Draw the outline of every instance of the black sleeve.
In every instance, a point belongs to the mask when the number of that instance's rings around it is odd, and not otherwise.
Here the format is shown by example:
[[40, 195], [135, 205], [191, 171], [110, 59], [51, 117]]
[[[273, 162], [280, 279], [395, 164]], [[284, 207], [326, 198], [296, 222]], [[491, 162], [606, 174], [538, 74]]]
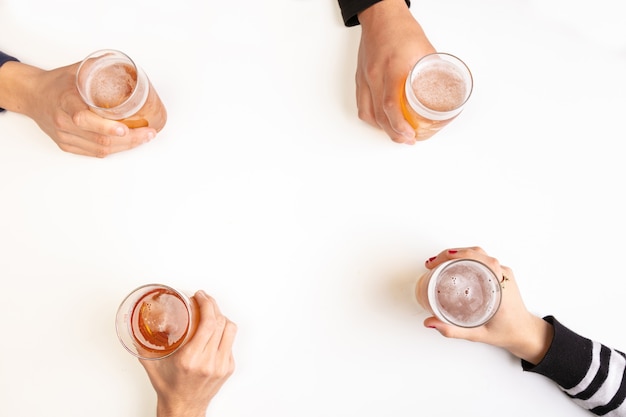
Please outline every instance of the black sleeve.
[[[338, 0], [345, 26], [349, 27], [358, 25], [359, 23], [357, 15], [360, 12], [366, 9], [376, 3], [383, 0]], [[410, 0], [405, 0], [409, 8], [410, 6]]]
[[[0, 67], [5, 63], [11, 61], [18, 61], [17, 59], [4, 53], [5, 52], [0, 51]], [[2, 112], [5, 110], [2, 108], [0, 108], [0, 112]]]
[[543, 318], [554, 326], [554, 337], [551, 345], [545, 356], [539, 364], [535, 365], [522, 360], [522, 368], [526, 371], [537, 373], [554, 381], [575, 403], [597, 415], [626, 416], [626, 356], [621, 352], [581, 336], [565, 327], [552, 316], [548, 316]]

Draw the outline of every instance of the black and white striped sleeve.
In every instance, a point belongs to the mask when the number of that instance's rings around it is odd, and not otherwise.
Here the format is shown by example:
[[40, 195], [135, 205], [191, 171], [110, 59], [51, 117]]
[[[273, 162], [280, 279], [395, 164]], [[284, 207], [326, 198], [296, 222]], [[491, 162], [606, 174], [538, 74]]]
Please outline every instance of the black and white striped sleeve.
[[543, 318], [554, 326], [554, 338], [546, 355], [537, 366], [522, 360], [523, 370], [540, 374], [556, 382], [559, 386], [575, 403], [597, 415], [611, 417], [626, 417], [626, 358], [624, 353], [583, 337], [573, 332], [564, 326], [551, 316]]

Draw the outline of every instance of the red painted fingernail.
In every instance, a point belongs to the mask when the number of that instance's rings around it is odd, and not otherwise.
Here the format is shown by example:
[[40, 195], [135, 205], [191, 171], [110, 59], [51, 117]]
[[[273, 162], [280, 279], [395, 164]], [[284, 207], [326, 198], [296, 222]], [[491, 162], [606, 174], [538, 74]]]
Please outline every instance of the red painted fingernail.
[[459, 251], [457, 250], [448, 250], [448, 253], [453, 254], [457, 253]]
[[427, 327], [432, 329], [436, 329], [436, 327], [434, 326], [427, 326]]
[[430, 258], [425, 262], [430, 262], [434, 260], [435, 258], [436, 260], [436, 256], [434, 256]]

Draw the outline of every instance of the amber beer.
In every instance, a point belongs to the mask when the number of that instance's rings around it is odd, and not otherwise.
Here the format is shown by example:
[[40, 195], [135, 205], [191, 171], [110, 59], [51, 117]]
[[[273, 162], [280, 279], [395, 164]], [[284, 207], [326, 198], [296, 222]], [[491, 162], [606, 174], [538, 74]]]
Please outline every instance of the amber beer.
[[415, 130], [416, 134], [416, 140], [424, 140], [429, 138], [453, 120], [460, 113], [471, 94], [473, 86], [473, 80], [469, 68], [459, 59], [452, 55], [444, 53], [434, 53], [425, 56], [417, 62], [407, 77], [401, 104], [404, 117]]
[[83, 60], [77, 71], [76, 82], [80, 95], [93, 112], [105, 118], [121, 121], [131, 128], [144, 127], [148, 126], [160, 131], [165, 125], [167, 118], [166, 110], [159, 97], [145, 73], [124, 53], [114, 50], [101, 50], [93, 53]]
[[158, 284], [150, 284], [138, 288], [129, 294], [121, 304], [116, 317], [116, 329], [120, 340], [126, 349], [135, 356], [145, 359], [159, 359], [169, 356], [182, 346], [193, 334], [197, 325], [197, 308], [194, 301], [185, 294], [170, 287]]
[[476, 327], [484, 324], [492, 318], [499, 308], [501, 300], [501, 292], [500, 281], [491, 269], [481, 262], [469, 259], [458, 259], [445, 262], [426, 273], [419, 279], [415, 290], [416, 298], [419, 304], [442, 321], [451, 324], [462, 327]]

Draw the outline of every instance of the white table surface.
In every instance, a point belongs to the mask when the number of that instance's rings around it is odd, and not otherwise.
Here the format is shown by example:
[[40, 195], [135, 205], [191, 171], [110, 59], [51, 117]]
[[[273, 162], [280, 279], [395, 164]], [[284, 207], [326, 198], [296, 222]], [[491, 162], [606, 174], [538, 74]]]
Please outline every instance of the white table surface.
[[113, 324], [116, 307], [128, 291], [144, 283], [161, 282], [187, 290], [205, 289], [240, 328], [234, 350], [238, 369], [211, 404], [208, 416], [336, 417], [355, 416], [588, 416], [545, 378], [522, 371], [518, 359], [489, 346], [445, 338], [423, 324], [412, 298], [413, 285], [427, 258], [450, 246], [480, 245], [514, 269], [529, 309], [539, 315], [553, 314], [575, 331], [619, 349], [626, 348], [623, 326], [623, 273], [617, 268], [625, 253], [624, 153], [626, 96], [626, 34], [619, 1], [491, 0], [418, 0], [412, 7], [437, 49], [461, 56], [473, 71], [476, 87], [465, 111], [434, 138], [411, 147], [398, 145], [357, 118], [353, 84], [360, 28], [344, 28], [335, 0], [255, 0], [210, 2], [164, 1], [0, 0], [0, 48], [25, 62], [49, 69], [79, 61], [94, 49], [122, 49], [145, 69], [168, 109], [170, 119], [161, 134], [148, 145], [100, 160], [63, 153], [29, 118], [9, 113], [0, 115], [0, 313], [3, 319], [0, 353], [0, 416], [153, 416], [155, 397], [142, 368], [118, 343]]

